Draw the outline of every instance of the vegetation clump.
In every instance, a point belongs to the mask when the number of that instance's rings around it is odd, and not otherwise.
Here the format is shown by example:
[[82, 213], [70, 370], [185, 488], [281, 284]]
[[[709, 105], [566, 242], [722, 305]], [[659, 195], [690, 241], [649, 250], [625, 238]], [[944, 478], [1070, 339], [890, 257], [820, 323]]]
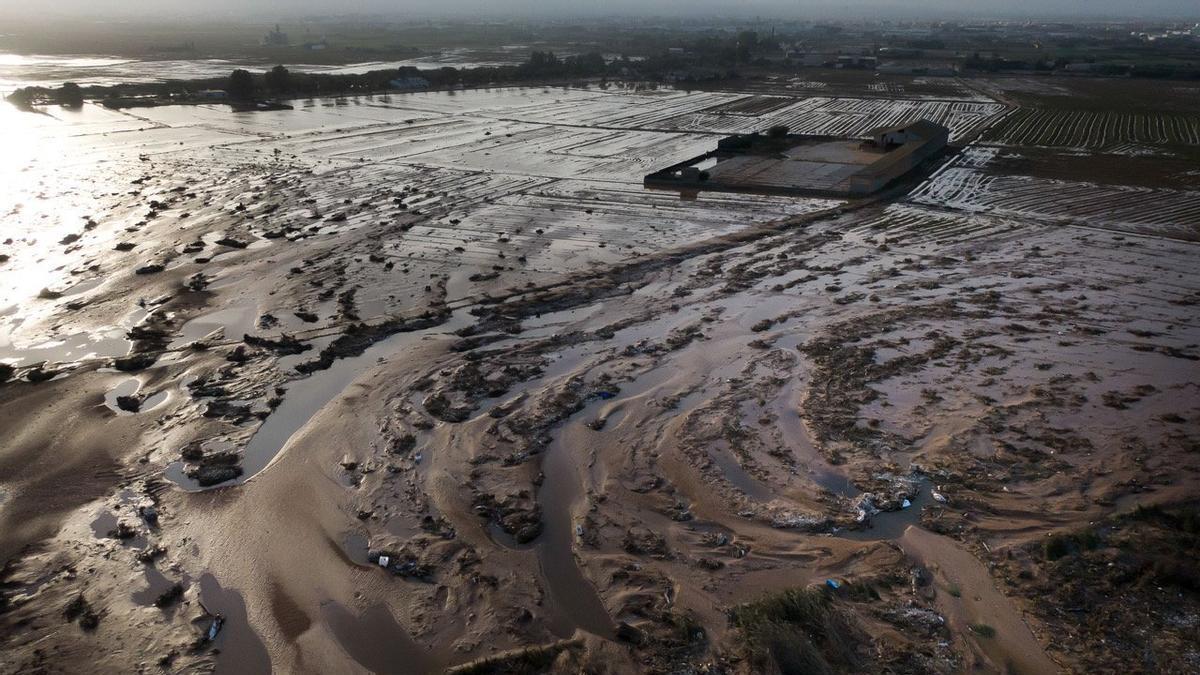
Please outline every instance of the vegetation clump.
[[992, 638], [996, 636], [996, 631], [991, 625], [981, 623], [970, 624], [971, 631], [977, 635], [984, 638]]
[[72, 108], [80, 108], [83, 104], [84, 100], [81, 88], [78, 84], [72, 82], [68, 82], [63, 84], [59, 90], [55, 93], [55, 101], [62, 106]]
[[1099, 546], [1100, 540], [1095, 531], [1089, 529], [1075, 533], [1056, 534], [1047, 538], [1043, 545], [1043, 555], [1048, 560], [1056, 560], [1083, 550], [1093, 550]]
[[[1200, 553], [1200, 511], [1195, 504], [1140, 507], [1129, 513], [1107, 519], [1080, 531], [1056, 534], [1026, 548], [1027, 558], [1009, 563], [1008, 576], [1025, 597], [1037, 600], [1032, 609], [1043, 621], [1065, 621], [1081, 647], [1064, 655], [1075, 662], [1074, 671], [1087, 672], [1114, 670], [1139, 671], [1152, 663], [1156, 672], [1187, 672], [1186, 646], [1194, 643], [1195, 630], [1178, 617], [1200, 615], [1200, 575], [1194, 562]], [[1139, 633], [1150, 637], [1140, 641], [1112, 640], [1113, 635]]]
[[253, 99], [255, 94], [256, 88], [253, 77], [249, 71], [242, 69], [237, 69], [232, 72], [228, 81], [226, 91], [229, 98], [235, 101], [249, 101]]
[[856, 671], [861, 662], [856, 649], [864, 637], [847, 612], [839, 608], [831, 596], [819, 589], [791, 589], [734, 607], [730, 613], [730, 622], [742, 632], [754, 672], [778, 672], [784, 675], [815, 675]]

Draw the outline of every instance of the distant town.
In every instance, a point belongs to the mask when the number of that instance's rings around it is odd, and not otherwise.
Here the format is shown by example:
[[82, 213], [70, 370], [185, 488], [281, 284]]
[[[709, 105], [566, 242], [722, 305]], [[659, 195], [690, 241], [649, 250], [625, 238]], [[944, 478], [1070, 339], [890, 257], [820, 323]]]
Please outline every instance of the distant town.
[[[874, 77], [885, 91], [888, 77], [958, 77], [1018, 75], [1172, 79], [1200, 79], [1200, 24], [1184, 22], [1118, 22], [1086, 23], [985, 21], [973, 22], [668, 21], [636, 25], [616, 20], [590, 23], [491, 23], [431, 22], [417, 26], [387, 23], [369, 28], [338, 23], [274, 24], [258, 35], [242, 34], [238, 44], [207, 45], [195, 37], [182, 38], [178, 46], [132, 45], [119, 54], [145, 59], [215, 56], [245, 62], [253, 90], [230, 91], [226, 78], [173, 79], [106, 86], [83, 86], [82, 96], [116, 107], [209, 101], [227, 98], [268, 98], [486, 86], [510, 83], [625, 80], [698, 86], [841, 70], [848, 78]], [[36, 87], [16, 94], [16, 103], [55, 99], [49, 87]], [[365, 64], [353, 72], [323, 73], [327, 68], [290, 64]], [[266, 71], [277, 64], [287, 68], [291, 77], [270, 77]], [[0, 43], [24, 40], [6, 35]], [[452, 40], [465, 38], [471, 47]]]

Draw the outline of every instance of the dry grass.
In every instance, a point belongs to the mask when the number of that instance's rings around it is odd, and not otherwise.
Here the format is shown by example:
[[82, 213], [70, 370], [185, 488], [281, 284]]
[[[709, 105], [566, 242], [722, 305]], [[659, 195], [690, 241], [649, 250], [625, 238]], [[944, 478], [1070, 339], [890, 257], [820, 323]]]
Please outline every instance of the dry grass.
[[730, 621], [743, 632], [749, 658], [756, 672], [779, 672], [785, 675], [811, 675], [854, 671], [860, 662], [856, 649], [862, 635], [849, 614], [839, 608], [831, 597], [819, 589], [791, 589], [733, 608]]

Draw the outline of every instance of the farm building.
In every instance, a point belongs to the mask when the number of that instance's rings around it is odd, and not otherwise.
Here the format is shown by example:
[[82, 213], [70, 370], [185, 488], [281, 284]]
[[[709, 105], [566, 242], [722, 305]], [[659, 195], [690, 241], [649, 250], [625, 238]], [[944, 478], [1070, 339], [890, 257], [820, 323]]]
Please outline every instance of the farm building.
[[643, 185], [652, 188], [783, 194], [835, 197], [860, 197], [869, 195], [908, 175], [945, 148], [950, 135], [947, 128], [926, 120], [919, 120], [907, 124], [871, 130], [866, 140], [789, 134], [782, 128], [765, 135], [757, 133], [722, 138], [714, 151], [647, 175]]
[[871, 131], [870, 136], [876, 145], [888, 148], [904, 145], [911, 142], [919, 142], [926, 139], [935, 139], [941, 137], [943, 146], [948, 139], [948, 129], [935, 124], [926, 120], [920, 120], [909, 124], [878, 128]]

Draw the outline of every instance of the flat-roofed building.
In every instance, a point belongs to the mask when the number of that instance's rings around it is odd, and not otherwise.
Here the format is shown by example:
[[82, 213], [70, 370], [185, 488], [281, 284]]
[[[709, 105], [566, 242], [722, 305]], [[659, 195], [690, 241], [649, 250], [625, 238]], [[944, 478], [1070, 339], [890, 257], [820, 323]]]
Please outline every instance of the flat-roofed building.
[[866, 197], [901, 179], [941, 152], [948, 143], [950, 129], [926, 120], [916, 120], [907, 124], [874, 129], [866, 140], [778, 133], [738, 135], [719, 139], [716, 150], [648, 175], [643, 180], [647, 187], [672, 189], [789, 194], [835, 197]]

